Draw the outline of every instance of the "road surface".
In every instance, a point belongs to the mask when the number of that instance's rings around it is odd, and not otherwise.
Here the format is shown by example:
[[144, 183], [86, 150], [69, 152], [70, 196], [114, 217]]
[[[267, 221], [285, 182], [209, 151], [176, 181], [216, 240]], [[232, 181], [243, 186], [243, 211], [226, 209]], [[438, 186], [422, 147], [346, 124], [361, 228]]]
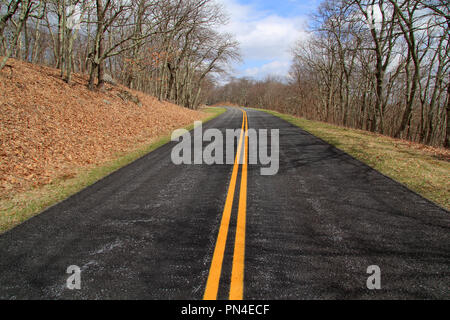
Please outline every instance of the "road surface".
[[[248, 126], [254, 129], [280, 129], [280, 170], [276, 176], [261, 176], [260, 165], [174, 165], [170, 159], [175, 142], [166, 145], [10, 231], [0, 236], [0, 299], [241, 299], [450, 299], [450, 217], [449, 213], [319, 139], [284, 121], [263, 112], [248, 109], [246, 118], [240, 109], [230, 108], [225, 114], [204, 125], [204, 129], [216, 128], [222, 131]], [[66, 287], [67, 269], [71, 264], [81, 268], [81, 290], [70, 290]], [[381, 271], [381, 290], [368, 290], [367, 285], [367, 267], [377, 265]], [[246, 139], [240, 139], [241, 151], [246, 153]]]

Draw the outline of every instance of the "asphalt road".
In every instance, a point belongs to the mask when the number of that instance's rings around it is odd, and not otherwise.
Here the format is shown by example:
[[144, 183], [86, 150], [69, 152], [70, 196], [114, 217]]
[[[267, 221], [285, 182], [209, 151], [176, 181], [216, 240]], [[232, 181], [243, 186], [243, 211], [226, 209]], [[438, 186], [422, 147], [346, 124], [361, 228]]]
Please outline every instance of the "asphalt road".
[[[260, 165], [212, 165], [173, 165], [170, 156], [175, 143], [166, 145], [10, 231], [0, 236], [0, 299], [203, 299], [209, 287], [209, 298], [226, 299], [241, 295], [245, 299], [450, 299], [450, 217], [449, 213], [319, 139], [284, 121], [262, 112], [247, 110], [249, 127], [255, 129], [280, 129], [280, 170], [276, 176], [261, 176]], [[242, 128], [244, 114], [238, 109], [230, 109], [227, 113], [205, 125], [203, 129], [216, 128], [221, 130]], [[81, 290], [66, 289], [67, 268], [74, 264], [81, 268]], [[377, 265], [381, 270], [381, 290], [368, 290], [367, 285], [367, 267]], [[232, 194], [233, 198], [227, 224], [226, 208]], [[229, 192], [234, 175], [235, 189]], [[241, 140], [243, 153], [246, 145], [245, 139]], [[220, 229], [225, 238], [220, 240]], [[220, 250], [221, 240], [225, 246]]]

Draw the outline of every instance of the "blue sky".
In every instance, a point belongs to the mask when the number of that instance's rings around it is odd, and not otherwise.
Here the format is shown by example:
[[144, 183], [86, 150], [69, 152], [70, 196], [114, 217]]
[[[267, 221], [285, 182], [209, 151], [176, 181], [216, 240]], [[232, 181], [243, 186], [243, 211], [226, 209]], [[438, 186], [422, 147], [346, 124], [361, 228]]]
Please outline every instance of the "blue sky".
[[230, 23], [222, 28], [222, 32], [233, 33], [241, 45], [241, 51], [244, 63], [235, 65], [233, 75], [239, 77], [252, 77], [258, 79], [262, 79], [269, 74], [283, 76], [287, 75], [291, 59], [290, 49], [294, 46], [295, 42], [307, 38], [306, 28], [308, 17], [319, 5], [320, 0], [284, 0], [280, 1], [256, 0], [216, 0], [223, 5], [230, 17]]
[[287, 17], [293, 17], [308, 14], [313, 9], [317, 6], [318, 1], [314, 0], [289, 0], [279, 1], [259, 0], [261, 1], [253, 0], [242, 0], [237, 2], [243, 5], [250, 5], [259, 11], [265, 11], [282, 16]]

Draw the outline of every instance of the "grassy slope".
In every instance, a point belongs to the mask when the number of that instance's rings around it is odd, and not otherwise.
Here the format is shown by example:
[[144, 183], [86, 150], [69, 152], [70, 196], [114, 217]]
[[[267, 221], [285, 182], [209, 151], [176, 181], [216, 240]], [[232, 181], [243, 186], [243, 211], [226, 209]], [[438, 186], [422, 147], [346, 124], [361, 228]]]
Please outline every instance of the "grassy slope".
[[[168, 133], [156, 139], [150, 145], [136, 146], [135, 150], [129, 153], [123, 154], [117, 154], [112, 160], [101, 165], [95, 166], [91, 168], [80, 168], [74, 178], [66, 179], [58, 179], [49, 184], [27, 192], [21, 193], [10, 199], [0, 200], [0, 208], [7, 208], [0, 212], [0, 233], [4, 232], [14, 227], [41, 212], [45, 209], [75, 194], [121, 168], [144, 156], [171, 141]], [[223, 108], [209, 108], [204, 111], [211, 114], [204, 122], [210, 121], [224, 113], [227, 110]], [[193, 123], [185, 128], [189, 130], [193, 129]]]
[[340, 149], [384, 174], [405, 185], [412, 190], [431, 200], [445, 208], [450, 209], [450, 151], [428, 147], [359, 130], [350, 129], [336, 126], [326, 123], [311, 121], [271, 111], [262, 110], [279, 117], [303, 129]]

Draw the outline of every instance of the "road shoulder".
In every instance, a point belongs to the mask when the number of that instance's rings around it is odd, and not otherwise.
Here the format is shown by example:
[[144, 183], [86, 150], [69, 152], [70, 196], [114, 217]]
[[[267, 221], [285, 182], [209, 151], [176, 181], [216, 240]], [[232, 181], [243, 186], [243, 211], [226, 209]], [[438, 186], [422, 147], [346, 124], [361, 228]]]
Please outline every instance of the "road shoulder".
[[302, 129], [339, 149], [388, 177], [402, 184], [409, 189], [447, 210], [450, 208], [450, 173], [450, 151], [439, 148], [433, 148], [368, 132], [335, 126], [330, 124], [308, 120], [268, 110], [261, 110], [284, 120]]
[[[67, 179], [63, 178], [57, 179], [46, 185], [34, 189], [19, 193], [5, 199], [0, 199], [0, 234], [10, 230], [20, 224], [44, 211], [48, 208], [72, 196], [119, 170], [154, 151], [170, 142], [170, 133], [164, 133], [149, 143], [142, 145], [137, 145], [132, 151], [115, 155], [110, 161], [87, 168], [78, 168], [76, 175]], [[226, 108], [207, 108], [205, 112], [206, 116], [202, 121], [206, 123], [220, 116], [226, 112]], [[189, 124], [183, 129], [193, 130], [193, 124]]]

